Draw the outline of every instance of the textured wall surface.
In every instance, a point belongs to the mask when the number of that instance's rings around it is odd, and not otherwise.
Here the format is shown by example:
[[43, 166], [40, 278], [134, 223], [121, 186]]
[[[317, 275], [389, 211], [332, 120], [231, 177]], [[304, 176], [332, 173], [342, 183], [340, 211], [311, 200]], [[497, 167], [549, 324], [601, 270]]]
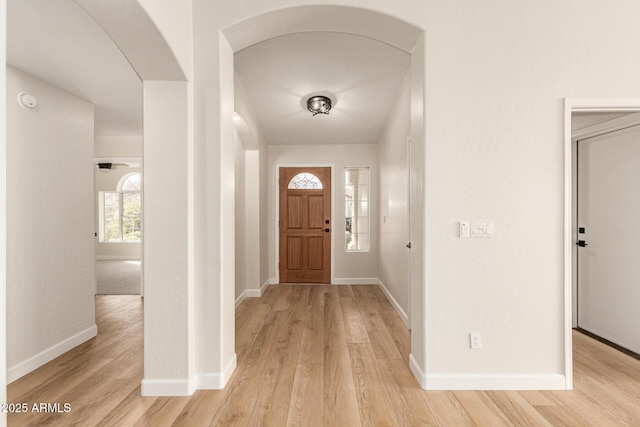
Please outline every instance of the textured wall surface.
[[[7, 321], [8, 369], [12, 368], [78, 334], [95, 326], [94, 305], [93, 192], [93, 167], [92, 163], [93, 141], [93, 105], [9, 66], [7, 72], [7, 93], [11, 100], [7, 105], [7, 158], [11, 159], [7, 171], [7, 300], [8, 312]], [[38, 98], [39, 106], [31, 112], [21, 108], [15, 100], [17, 92], [26, 91]]]
[[[563, 374], [563, 221], [563, 97], [637, 97], [640, 93], [640, 57], [628, 54], [629, 41], [640, 37], [635, 18], [640, 12], [640, 4], [629, 0], [613, 4], [599, 0], [583, 2], [531, 2], [492, 1], [473, 4], [465, 1], [429, 2], [427, 52], [426, 224], [427, 246], [427, 285], [428, 371], [443, 374]], [[461, 220], [495, 222], [494, 239], [457, 239], [457, 222]], [[474, 331], [482, 333], [482, 350], [470, 350], [468, 333]]]
[[378, 262], [379, 278], [405, 313], [408, 313], [409, 283], [408, 284], [409, 253], [406, 245], [409, 241], [409, 205], [408, 201], [409, 191], [409, 174], [407, 138], [410, 134], [410, 81], [407, 77], [402, 85], [392, 109], [392, 113], [378, 142], [378, 151], [380, 184], [379, 189], [380, 210], [377, 225], [379, 229], [379, 253]]

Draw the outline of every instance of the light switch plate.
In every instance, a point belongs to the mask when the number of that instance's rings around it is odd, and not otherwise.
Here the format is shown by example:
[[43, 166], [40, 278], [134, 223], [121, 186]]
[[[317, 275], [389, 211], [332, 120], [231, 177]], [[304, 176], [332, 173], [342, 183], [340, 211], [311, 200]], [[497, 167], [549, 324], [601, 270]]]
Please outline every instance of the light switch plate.
[[494, 226], [493, 222], [479, 222], [471, 224], [471, 238], [490, 238], [494, 236]]
[[459, 237], [462, 238], [469, 238], [470, 236], [470, 231], [471, 225], [470, 227], [470, 222], [466, 221], [461, 221], [459, 224]]

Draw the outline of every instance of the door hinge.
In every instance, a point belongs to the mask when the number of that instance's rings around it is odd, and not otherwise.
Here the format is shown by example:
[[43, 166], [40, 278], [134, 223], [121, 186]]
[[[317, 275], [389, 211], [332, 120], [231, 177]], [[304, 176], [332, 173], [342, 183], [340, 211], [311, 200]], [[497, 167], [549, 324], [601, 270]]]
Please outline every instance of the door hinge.
[[410, 249], [411, 249], [412, 246], [410, 241], [407, 245], [406, 243], [406, 247]]

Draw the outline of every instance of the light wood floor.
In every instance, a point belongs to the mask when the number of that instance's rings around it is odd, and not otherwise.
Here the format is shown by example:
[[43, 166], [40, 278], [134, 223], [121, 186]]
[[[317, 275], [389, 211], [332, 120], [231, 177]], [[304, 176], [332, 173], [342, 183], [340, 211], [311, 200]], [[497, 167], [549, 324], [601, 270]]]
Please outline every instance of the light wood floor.
[[640, 362], [578, 333], [574, 333], [575, 390], [567, 392], [477, 392], [473, 391], [427, 392], [420, 389], [408, 368], [409, 333], [378, 288], [370, 286], [272, 286], [262, 298], [246, 300], [236, 311], [238, 367], [225, 390], [198, 391], [191, 397], [157, 398], [139, 396], [142, 374], [142, 309], [139, 296], [98, 296], [96, 304], [100, 335], [8, 386], [9, 402], [58, 402], [71, 404], [71, 413], [9, 414], [9, 425], [118, 426], [286, 426], [369, 426], [499, 426], [503, 425], [604, 426], [640, 425]]

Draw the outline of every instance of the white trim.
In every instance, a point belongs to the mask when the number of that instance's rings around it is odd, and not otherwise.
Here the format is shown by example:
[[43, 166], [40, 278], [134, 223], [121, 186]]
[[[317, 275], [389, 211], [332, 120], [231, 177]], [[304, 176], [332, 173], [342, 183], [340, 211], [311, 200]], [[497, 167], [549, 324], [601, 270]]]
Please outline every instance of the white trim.
[[565, 390], [565, 376], [556, 374], [545, 375], [499, 374], [428, 374], [426, 377], [426, 390]]
[[275, 170], [275, 222], [274, 226], [275, 234], [275, 267], [275, 282], [271, 284], [279, 284], [279, 239], [280, 235], [279, 228], [279, 169], [285, 167], [294, 167], [299, 168], [310, 167], [326, 167], [330, 168], [331, 178], [331, 217], [330, 219], [332, 227], [331, 238], [331, 264], [330, 283], [335, 283], [335, 263], [336, 241], [336, 235], [334, 227], [335, 221], [335, 171], [336, 167], [334, 163], [275, 163]]
[[407, 314], [393, 296], [380, 279], [378, 279], [378, 285], [381, 289], [407, 328], [410, 329], [409, 323], [409, 319]]
[[247, 298], [258, 298], [262, 296], [266, 291], [270, 284], [268, 279], [261, 287], [260, 289], [247, 289], [236, 299], [235, 304], [236, 310], [242, 302]]
[[380, 282], [378, 278], [372, 277], [374, 278], [337, 278], [332, 282], [336, 285], [378, 285]]
[[247, 290], [246, 290], [242, 292], [240, 296], [237, 297], [235, 301], [235, 308], [236, 310], [247, 297]]
[[52, 346], [33, 356], [24, 361], [7, 369], [7, 383], [11, 383], [63, 354], [77, 346], [93, 338], [97, 335], [97, 326], [94, 325]]
[[196, 391], [196, 380], [195, 379], [171, 379], [157, 380], [143, 379], [141, 382], [141, 396], [190, 396]]
[[258, 290], [254, 289], [249, 289], [245, 291], [246, 295], [246, 297], [257, 298], [261, 297], [262, 296], [262, 292], [259, 288]]
[[410, 369], [414, 375], [419, 384], [422, 389], [427, 390], [427, 376], [426, 374], [419, 365], [412, 353], [409, 357], [410, 365]]
[[207, 373], [197, 374], [195, 382], [198, 390], [216, 390], [223, 389], [231, 377], [237, 365], [237, 356], [235, 353], [225, 369], [220, 373]]
[[[273, 278], [268, 279], [267, 283], [270, 285], [278, 285], [279, 283], [278, 279], [275, 277]], [[264, 284], [263, 287], [264, 289]], [[277, 272], [276, 274], [278, 274]]]
[[[564, 343], [565, 389], [569, 390], [573, 388], [573, 367], [572, 334], [573, 318], [572, 314], [573, 308], [573, 281], [575, 276], [573, 256], [575, 248], [573, 238], [573, 232], [575, 228], [573, 215], [574, 177], [573, 163], [574, 159], [574, 135], [572, 131], [572, 113], [577, 112], [640, 112], [640, 98], [601, 99], [595, 98], [565, 98], [564, 119], [564, 234], [563, 238], [564, 242], [563, 248], [564, 258]], [[585, 132], [576, 131], [575, 136], [580, 135]]]
[[237, 357], [235, 353], [225, 369], [220, 373], [206, 373], [196, 374], [192, 379], [143, 379], [141, 382], [141, 396], [190, 396], [197, 390], [216, 390], [223, 389], [227, 384], [237, 365]]
[[270, 280], [271, 279], [267, 279], [263, 284], [261, 287], [260, 291], [260, 295], [258, 297], [262, 296], [267, 290], [270, 285], [272, 284]]

